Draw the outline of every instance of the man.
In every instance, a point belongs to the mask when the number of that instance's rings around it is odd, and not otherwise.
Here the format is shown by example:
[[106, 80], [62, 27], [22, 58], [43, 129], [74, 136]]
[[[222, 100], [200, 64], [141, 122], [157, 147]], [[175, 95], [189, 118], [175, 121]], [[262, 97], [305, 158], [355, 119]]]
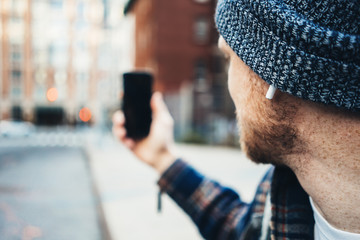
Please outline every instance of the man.
[[205, 177], [179, 158], [174, 149], [172, 133], [172, 120], [159, 93], [155, 93], [152, 99], [153, 119], [150, 135], [139, 143], [127, 138], [122, 113], [114, 114], [114, 134], [142, 160], [157, 170], [162, 175], [158, 183], [162, 191], [168, 194], [190, 215], [205, 239], [360, 239], [360, 37], [360, 5], [359, 1], [261, 0], [220, 0], [217, 7], [216, 22], [220, 34], [219, 47], [230, 60], [228, 86], [237, 111], [238, 122], [241, 129], [241, 146], [251, 160], [261, 163], [270, 163], [274, 165], [265, 175], [251, 204], [243, 203], [235, 192]]

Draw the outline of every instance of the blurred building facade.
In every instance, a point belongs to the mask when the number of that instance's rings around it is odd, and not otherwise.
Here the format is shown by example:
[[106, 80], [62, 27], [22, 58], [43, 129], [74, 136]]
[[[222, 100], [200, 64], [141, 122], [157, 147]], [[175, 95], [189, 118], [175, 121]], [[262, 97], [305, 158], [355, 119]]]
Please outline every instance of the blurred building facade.
[[125, 9], [126, 16], [135, 16], [135, 67], [140, 68], [150, 68], [155, 74], [155, 89], [164, 93], [166, 101], [175, 120], [175, 134], [178, 139], [200, 136], [205, 137], [207, 142], [214, 143], [224, 142], [230, 133], [236, 132], [233, 122], [234, 116], [234, 107], [228, 93], [227, 84], [226, 62], [217, 47], [218, 35], [214, 22], [214, 13], [217, 0], [129, 0]]
[[132, 39], [134, 24], [133, 18], [122, 18], [125, 0], [1, 0], [0, 7], [1, 20], [0, 25], [0, 69], [1, 73], [0, 96], [0, 115], [1, 119], [29, 120], [39, 124], [52, 125], [67, 123], [73, 124], [79, 120], [79, 111], [84, 107], [90, 109], [93, 117], [91, 121], [100, 123], [106, 121], [108, 111], [117, 107], [119, 100], [119, 72], [133, 68]]

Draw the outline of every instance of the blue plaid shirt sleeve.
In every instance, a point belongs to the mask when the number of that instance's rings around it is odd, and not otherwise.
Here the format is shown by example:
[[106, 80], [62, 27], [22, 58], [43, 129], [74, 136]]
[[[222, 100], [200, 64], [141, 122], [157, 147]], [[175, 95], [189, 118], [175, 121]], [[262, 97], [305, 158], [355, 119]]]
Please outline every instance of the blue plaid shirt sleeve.
[[229, 188], [221, 186], [219, 183], [206, 178], [201, 174], [183, 161], [179, 159], [163, 174], [158, 183], [162, 192], [166, 192], [191, 218], [198, 227], [201, 234], [205, 239], [238, 239], [239, 233], [246, 228], [250, 218], [251, 213], [250, 209], [252, 206], [242, 201], [236, 192]]

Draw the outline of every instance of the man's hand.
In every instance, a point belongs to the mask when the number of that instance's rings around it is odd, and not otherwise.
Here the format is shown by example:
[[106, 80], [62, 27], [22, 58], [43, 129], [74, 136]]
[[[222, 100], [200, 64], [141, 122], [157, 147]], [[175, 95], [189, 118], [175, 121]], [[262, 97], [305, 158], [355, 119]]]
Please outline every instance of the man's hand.
[[139, 141], [135, 141], [126, 137], [125, 120], [123, 113], [120, 111], [116, 112], [113, 117], [113, 134], [126, 146], [142, 161], [153, 167], [161, 174], [176, 160], [174, 152], [173, 125], [173, 120], [163, 100], [161, 93], [157, 92], [153, 94], [151, 101], [152, 117], [152, 121], [149, 135], [145, 138]]

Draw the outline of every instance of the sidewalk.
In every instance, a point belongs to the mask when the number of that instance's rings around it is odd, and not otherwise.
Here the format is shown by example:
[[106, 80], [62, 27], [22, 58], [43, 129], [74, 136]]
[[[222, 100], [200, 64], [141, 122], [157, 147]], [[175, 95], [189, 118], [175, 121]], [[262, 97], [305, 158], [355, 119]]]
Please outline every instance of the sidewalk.
[[[202, 238], [188, 216], [170, 199], [165, 194], [163, 198], [162, 213], [157, 213], [157, 199], [158, 189], [156, 184], [158, 177], [155, 171], [137, 160], [134, 156], [109, 134], [101, 136], [94, 134], [88, 140], [86, 148], [94, 181], [101, 201], [105, 224], [111, 240], [140, 240], [144, 239], [155, 240], [197, 240]], [[229, 148], [189, 145], [178, 145], [179, 151], [185, 159], [202, 172], [226, 185], [234, 188], [240, 193], [243, 200], [249, 201], [254, 194], [256, 186], [265, 171], [269, 167], [256, 165], [251, 162], [238, 150]]]

